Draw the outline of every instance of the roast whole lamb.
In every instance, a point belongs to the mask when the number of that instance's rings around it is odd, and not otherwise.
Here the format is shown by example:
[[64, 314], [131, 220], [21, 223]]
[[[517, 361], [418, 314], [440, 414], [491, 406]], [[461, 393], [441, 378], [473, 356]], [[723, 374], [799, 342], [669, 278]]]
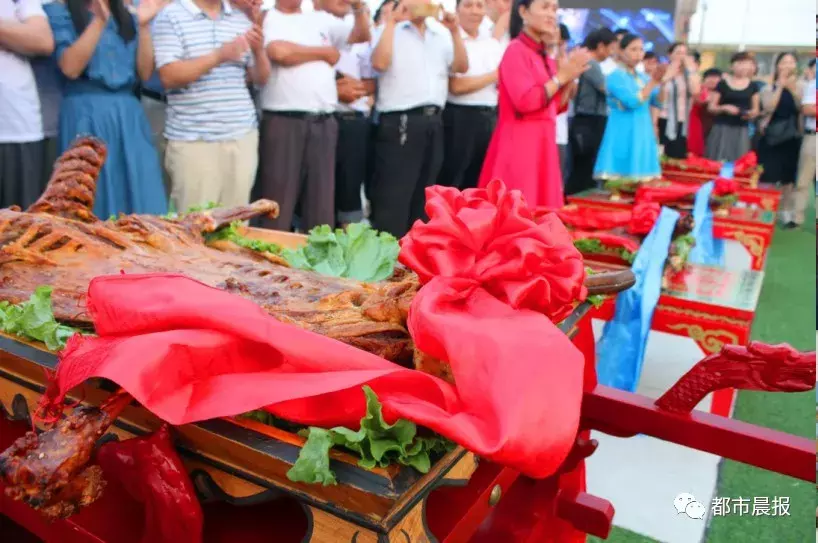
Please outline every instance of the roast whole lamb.
[[[0, 299], [15, 303], [27, 300], [39, 285], [51, 285], [55, 317], [61, 321], [85, 327], [93, 326], [84, 301], [89, 283], [96, 276], [121, 273], [182, 273], [211, 286], [236, 293], [259, 304], [275, 318], [358, 347], [398, 363], [432, 373], [452, 382], [450, 366], [417, 352], [405, 325], [409, 305], [420, 286], [414, 273], [404, 271], [390, 281], [373, 284], [323, 276], [287, 267], [274, 257], [235, 247], [228, 251], [206, 246], [203, 235], [236, 221], [263, 215], [276, 216], [276, 203], [263, 199], [250, 205], [188, 214], [176, 220], [134, 214], [103, 222], [92, 214], [97, 176], [105, 158], [105, 146], [94, 138], [81, 138], [59, 159], [44, 195], [24, 213], [18, 208], [0, 209]], [[0, 454], [0, 477], [10, 498], [24, 501], [50, 518], [67, 517], [98, 498], [105, 484], [98, 467], [88, 466], [95, 443], [132, 399], [121, 390], [99, 407], [79, 407], [40, 436], [31, 431]], [[587, 280], [589, 293], [604, 293], [625, 289], [634, 282], [630, 269], [618, 273], [593, 275]]]

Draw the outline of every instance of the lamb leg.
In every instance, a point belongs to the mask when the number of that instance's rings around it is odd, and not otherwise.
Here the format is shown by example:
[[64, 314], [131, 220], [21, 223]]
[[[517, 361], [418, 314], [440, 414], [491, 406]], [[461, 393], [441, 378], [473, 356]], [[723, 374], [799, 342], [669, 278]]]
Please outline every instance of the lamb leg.
[[77, 512], [79, 508], [96, 500], [105, 486], [98, 468], [88, 467], [96, 442], [132, 400], [131, 396], [122, 390], [110, 396], [100, 407], [78, 407], [68, 416], [59, 420], [54, 427], [40, 434], [29, 432], [0, 454], [0, 478], [6, 487], [5, 495], [14, 500], [21, 500], [50, 518], [64, 518]]
[[190, 224], [203, 233], [211, 233], [236, 221], [242, 221], [261, 216], [265, 216], [272, 219], [277, 218], [280, 209], [276, 202], [262, 198], [250, 204], [228, 208], [216, 208], [209, 210], [187, 214], [179, 221], [185, 224]]

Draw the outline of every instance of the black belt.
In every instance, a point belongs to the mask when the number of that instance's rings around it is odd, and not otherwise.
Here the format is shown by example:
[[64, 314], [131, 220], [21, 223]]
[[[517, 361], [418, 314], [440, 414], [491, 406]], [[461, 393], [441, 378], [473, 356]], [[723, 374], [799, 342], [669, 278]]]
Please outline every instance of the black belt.
[[270, 111], [268, 110], [264, 113], [292, 118], [314, 121], [315, 120], [325, 120], [333, 117], [333, 113], [322, 113], [299, 111]]
[[141, 95], [145, 97], [150, 98], [154, 100], [162, 102], [167, 103], [167, 99], [164, 93], [157, 92], [143, 87], [141, 89]]
[[368, 116], [364, 113], [359, 111], [339, 111], [335, 113], [335, 117], [340, 120], [350, 120], [366, 118]]
[[447, 103], [446, 107], [456, 109], [462, 109], [470, 111], [475, 111], [483, 113], [496, 113], [497, 108], [494, 106], [470, 105], [462, 104]]
[[410, 115], [408, 116], [435, 116], [440, 114], [441, 108], [437, 106], [421, 106], [405, 110], [399, 111], [380, 112], [380, 116]]

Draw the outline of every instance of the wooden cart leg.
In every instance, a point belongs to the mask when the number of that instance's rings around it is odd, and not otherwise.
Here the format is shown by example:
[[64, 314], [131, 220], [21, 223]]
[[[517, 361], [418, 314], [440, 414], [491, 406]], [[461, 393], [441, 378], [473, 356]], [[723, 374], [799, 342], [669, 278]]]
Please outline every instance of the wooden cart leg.
[[374, 532], [324, 511], [308, 505], [303, 505], [308, 518], [308, 530], [302, 543], [344, 542], [355, 543], [378, 543], [378, 534]]
[[428, 532], [424, 518], [424, 500], [415, 505], [388, 534], [381, 534], [358, 525], [311, 506], [303, 506], [309, 518], [309, 529], [302, 543], [436, 543], [436, 539]]

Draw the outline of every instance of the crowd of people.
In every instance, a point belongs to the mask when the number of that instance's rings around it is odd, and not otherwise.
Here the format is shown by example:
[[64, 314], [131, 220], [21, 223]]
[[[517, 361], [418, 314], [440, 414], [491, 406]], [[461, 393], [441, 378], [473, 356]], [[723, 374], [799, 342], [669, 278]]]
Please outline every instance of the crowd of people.
[[0, 0], [0, 206], [29, 206], [41, 193], [56, 155], [80, 135], [95, 135], [107, 143], [108, 157], [98, 182], [95, 212], [103, 218], [120, 213], [163, 213], [211, 202], [239, 206], [257, 197], [278, 201], [281, 215], [263, 226], [304, 231], [321, 224], [342, 225], [368, 218], [374, 227], [401, 237], [424, 212], [425, 188], [436, 183], [461, 188], [483, 186], [496, 177], [522, 191], [532, 206], [562, 207], [565, 197], [612, 178], [651, 179], [661, 176], [660, 154], [683, 159], [690, 153], [729, 162], [756, 148], [767, 180], [785, 185], [784, 223], [800, 225], [815, 175], [815, 61], [799, 76], [794, 53], [781, 53], [769, 83], [759, 84], [752, 54], [737, 52], [725, 74], [714, 68], [700, 72], [700, 57], [683, 43], [672, 44], [663, 62], [636, 33], [600, 28], [589, 33], [581, 46], [569, 50], [568, 28], [559, 24], [557, 0], [459, 0], [453, 14], [426, 0], [385, 0], [373, 17], [362, 0], [315, 0], [314, 11], [303, 11], [300, 0], [132, 0]]

